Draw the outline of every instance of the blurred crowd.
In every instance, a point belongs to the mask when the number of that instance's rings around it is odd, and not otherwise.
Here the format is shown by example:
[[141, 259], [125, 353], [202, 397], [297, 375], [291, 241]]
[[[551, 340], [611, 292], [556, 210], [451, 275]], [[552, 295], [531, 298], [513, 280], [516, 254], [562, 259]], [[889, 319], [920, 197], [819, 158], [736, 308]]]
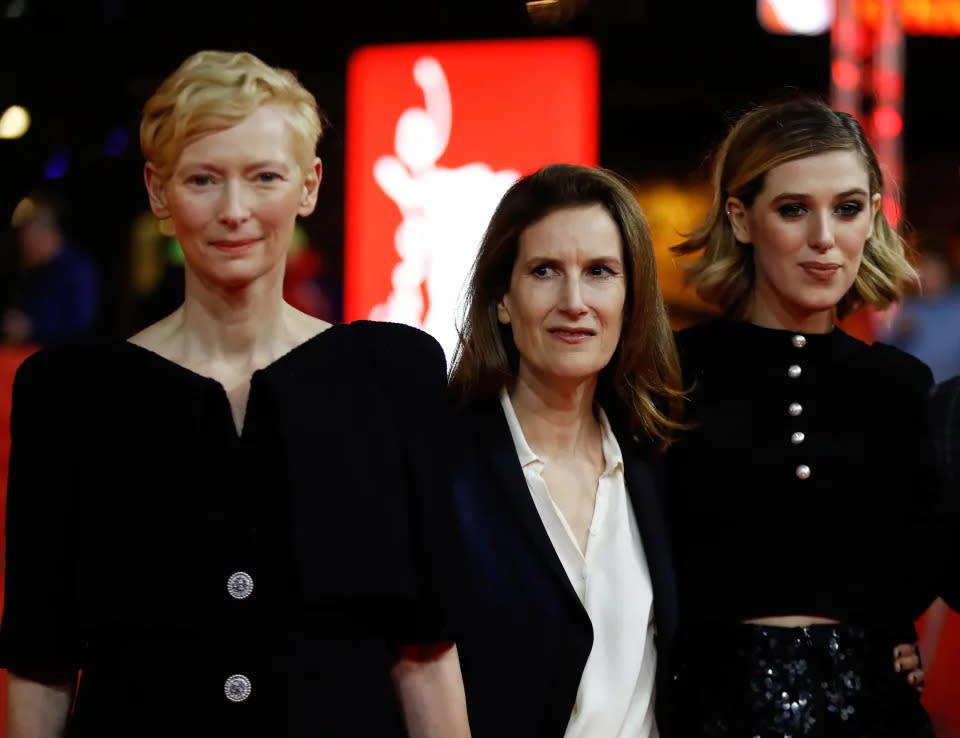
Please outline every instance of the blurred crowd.
[[[94, 250], [71, 234], [69, 204], [52, 192], [33, 192], [18, 202], [0, 245], [0, 344], [6, 346], [37, 347], [89, 338], [132, 334], [172, 312], [183, 301], [184, 283], [183, 256], [177, 238], [147, 211], [135, 220], [131, 227], [125, 280], [117, 286], [102, 278], [106, 265], [99, 263]], [[329, 258], [311, 242], [305, 229], [298, 224], [291, 242], [284, 285], [285, 301], [307, 314], [333, 322], [341, 321], [342, 290], [340, 276], [329, 269]], [[104, 305], [120, 305], [124, 316], [107, 314]], [[107, 297], [110, 289], [122, 294]]]

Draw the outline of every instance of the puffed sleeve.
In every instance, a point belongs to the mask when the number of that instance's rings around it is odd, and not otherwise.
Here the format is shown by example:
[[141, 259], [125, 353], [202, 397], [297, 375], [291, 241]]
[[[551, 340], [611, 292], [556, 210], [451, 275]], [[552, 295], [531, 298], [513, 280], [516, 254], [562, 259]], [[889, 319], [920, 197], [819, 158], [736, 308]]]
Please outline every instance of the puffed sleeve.
[[11, 424], [11, 451], [7, 497], [4, 613], [0, 633], [0, 665], [22, 675], [43, 680], [66, 681], [75, 677], [79, 662], [80, 643], [73, 626], [74, 577], [71, 572], [71, 504], [68, 447], [62, 443], [64, 418], [57, 414], [63, 405], [55, 400], [59, 386], [51, 372], [49, 355], [43, 351], [29, 357], [18, 370], [14, 382]]
[[380, 326], [377, 347], [379, 372], [385, 379], [409, 462], [410, 481], [408, 506], [417, 585], [417, 597], [399, 610], [392, 636], [395, 642], [407, 644], [456, 641], [460, 619], [460, 583], [462, 554], [453, 511], [450, 461], [446, 363], [442, 349], [435, 339], [421, 331], [403, 326]]

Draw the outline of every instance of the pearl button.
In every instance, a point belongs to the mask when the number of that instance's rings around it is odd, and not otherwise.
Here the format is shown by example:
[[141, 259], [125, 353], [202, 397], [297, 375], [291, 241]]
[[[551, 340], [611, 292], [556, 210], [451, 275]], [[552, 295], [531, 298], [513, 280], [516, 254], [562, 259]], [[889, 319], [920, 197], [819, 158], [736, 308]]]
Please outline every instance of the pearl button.
[[798, 445], [804, 442], [805, 438], [805, 434], [802, 432], [794, 432], [791, 436], [791, 443], [794, 445]]
[[811, 470], [809, 466], [802, 464], [796, 468], [796, 474], [797, 478], [801, 480], [805, 480], [809, 478], [811, 473]]
[[236, 674], [229, 677], [226, 681], [224, 687], [224, 691], [227, 699], [233, 702], [241, 702], [247, 699], [251, 695], [252, 687], [250, 680], [244, 674]]
[[800, 415], [803, 411], [802, 404], [795, 402], [790, 404], [788, 408], [788, 412], [791, 416], [796, 417]]
[[795, 334], [791, 339], [793, 346], [797, 348], [802, 348], [806, 345], [807, 341], [806, 337], [800, 334]]
[[227, 584], [227, 590], [231, 597], [238, 600], [246, 599], [252, 592], [254, 585], [252, 577], [247, 572], [239, 571], [232, 574], [229, 578]]
[[793, 379], [799, 378], [802, 372], [802, 368], [798, 365], [791, 365], [787, 371], [789, 377]]

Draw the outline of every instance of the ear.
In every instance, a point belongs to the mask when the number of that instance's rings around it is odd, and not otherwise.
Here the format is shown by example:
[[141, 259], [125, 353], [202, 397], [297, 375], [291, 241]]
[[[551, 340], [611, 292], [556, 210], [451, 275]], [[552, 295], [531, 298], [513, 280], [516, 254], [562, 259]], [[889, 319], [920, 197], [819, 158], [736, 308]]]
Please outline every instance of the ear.
[[870, 230], [867, 237], [868, 239], [873, 237], [876, 226], [876, 221], [877, 215], [882, 211], [882, 196], [879, 192], [873, 194], [871, 198], [871, 203], [872, 213], [870, 223]]
[[305, 217], [309, 215], [314, 211], [317, 200], [319, 187], [322, 177], [322, 163], [319, 158], [315, 158], [311, 166], [307, 171], [302, 188], [302, 194], [298, 209], [298, 213], [301, 217]]
[[728, 197], [725, 203], [726, 216], [731, 226], [735, 238], [741, 243], [747, 244], [752, 243], [747, 209], [743, 202], [738, 198], [734, 197]]
[[171, 217], [170, 211], [167, 202], [165, 190], [166, 181], [159, 174], [154, 165], [148, 162], [144, 168], [144, 179], [152, 212], [160, 220], [165, 220]]
[[509, 311], [506, 302], [506, 294], [497, 302], [497, 316], [500, 323], [506, 325], [511, 323]]

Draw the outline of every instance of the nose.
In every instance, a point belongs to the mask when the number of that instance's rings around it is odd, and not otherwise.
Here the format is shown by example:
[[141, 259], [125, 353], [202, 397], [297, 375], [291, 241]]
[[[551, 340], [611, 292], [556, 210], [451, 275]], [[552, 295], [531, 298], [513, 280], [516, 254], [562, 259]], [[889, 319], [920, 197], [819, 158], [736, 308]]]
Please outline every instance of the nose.
[[832, 220], [830, 213], [822, 213], [818, 217], [811, 219], [810, 232], [808, 239], [810, 247], [820, 252], [825, 252], [834, 246], [835, 242]]
[[564, 282], [559, 308], [563, 312], [572, 316], [580, 316], [586, 313], [588, 310], [583, 298], [582, 286], [580, 280], [576, 278], [567, 278]]
[[246, 197], [241, 184], [228, 180], [225, 185], [220, 200], [218, 217], [221, 223], [233, 227], [242, 223], [249, 218], [249, 207], [246, 202]]

